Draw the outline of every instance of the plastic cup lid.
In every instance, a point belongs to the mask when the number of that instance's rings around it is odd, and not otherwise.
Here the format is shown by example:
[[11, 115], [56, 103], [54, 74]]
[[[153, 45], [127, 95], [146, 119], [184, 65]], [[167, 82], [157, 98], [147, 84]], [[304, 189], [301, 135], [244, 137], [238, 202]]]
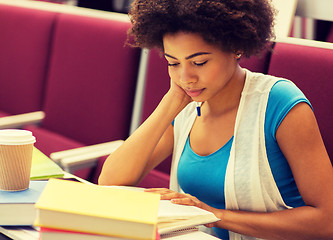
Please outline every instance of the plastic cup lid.
[[14, 145], [31, 144], [36, 142], [36, 140], [31, 131], [18, 129], [6, 129], [4, 130], [0, 130], [0, 145]]

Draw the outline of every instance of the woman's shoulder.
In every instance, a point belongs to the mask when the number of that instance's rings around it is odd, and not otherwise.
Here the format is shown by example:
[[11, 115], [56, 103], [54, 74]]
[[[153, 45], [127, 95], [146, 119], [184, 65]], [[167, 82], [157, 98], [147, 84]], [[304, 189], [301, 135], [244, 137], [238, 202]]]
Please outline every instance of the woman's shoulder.
[[296, 101], [301, 99], [307, 102], [309, 102], [305, 95], [304, 94], [292, 81], [284, 79], [279, 79], [273, 86], [270, 92], [270, 99], [274, 99], [275, 102], [276, 100], [283, 101]]
[[246, 77], [244, 89], [242, 94], [252, 94], [253, 92], [260, 93], [269, 93], [273, 85], [281, 79], [281, 78], [276, 77], [271, 75], [255, 72], [242, 68], [244, 69], [246, 73]]
[[276, 82], [272, 88], [269, 95], [266, 112], [266, 122], [271, 124], [264, 125], [271, 128], [269, 129], [271, 130], [265, 129], [270, 132], [271, 136], [275, 139], [275, 135], [278, 128], [282, 121], [292, 108], [298, 104], [298, 103], [303, 102], [307, 103], [312, 109], [312, 107], [309, 101], [300, 89], [294, 84], [291, 81], [282, 79]]
[[265, 74], [254, 72], [247, 70], [247, 73], [254, 83], [258, 84], [258, 82], [262, 82], [261, 83], [269, 82], [273, 85], [272, 86], [270, 90], [270, 98], [283, 98], [288, 99], [297, 97], [298, 98], [303, 98], [307, 100], [304, 94], [303, 93], [292, 81], [282, 77], [274, 76], [267, 74]]

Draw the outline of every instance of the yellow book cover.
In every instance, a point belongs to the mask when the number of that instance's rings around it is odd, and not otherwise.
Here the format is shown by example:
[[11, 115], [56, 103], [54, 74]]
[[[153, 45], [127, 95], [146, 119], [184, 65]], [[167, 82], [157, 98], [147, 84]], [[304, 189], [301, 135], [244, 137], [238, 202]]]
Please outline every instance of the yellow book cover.
[[36, 226], [75, 231], [135, 239], [155, 239], [160, 195], [151, 193], [138, 192], [115, 188], [111, 188], [95, 185], [56, 179], [50, 179], [41, 196], [35, 206], [37, 209], [37, 218], [35, 222]]
[[35, 180], [48, 179], [52, 177], [63, 177], [64, 175], [64, 171], [59, 166], [43, 153], [38, 149], [35, 146], [33, 149], [33, 153], [31, 171], [30, 178], [31, 180]]

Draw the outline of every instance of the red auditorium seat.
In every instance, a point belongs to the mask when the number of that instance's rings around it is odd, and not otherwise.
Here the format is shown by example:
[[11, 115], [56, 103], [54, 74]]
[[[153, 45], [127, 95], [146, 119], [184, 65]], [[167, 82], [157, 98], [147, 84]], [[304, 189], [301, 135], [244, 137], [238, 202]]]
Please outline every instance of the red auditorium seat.
[[311, 103], [314, 109], [314, 110], [324, 142], [331, 160], [333, 159], [333, 130], [332, 126], [333, 118], [333, 103], [332, 99], [333, 85], [332, 79], [333, 71], [333, 48], [314, 47], [280, 42], [281, 43], [276, 43], [271, 59], [268, 73], [272, 75], [283, 77], [293, 81], [304, 93]]
[[17, 114], [32, 112], [41, 110], [44, 96], [44, 91], [49, 55], [49, 51], [51, 44], [53, 25], [56, 15], [57, 14], [34, 9], [23, 8], [0, 4], [0, 30], [1, 34], [0, 41], [0, 117]]
[[[129, 129], [137, 75], [139, 56], [139, 50], [124, 45], [130, 22], [113, 21], [106, 19], [68, 14], [60, 14], [55, 26], [54, 39], [50, 64], [44, 109], [46, 119], [38, 126], [27, 126], [26, 129], [31, 130], [37, 138], [36, 147], [48, 155], [53, 152], [89, 145], [127, 138]], [[83, 178], [88, 179], [92, 169], [73, 172]]]

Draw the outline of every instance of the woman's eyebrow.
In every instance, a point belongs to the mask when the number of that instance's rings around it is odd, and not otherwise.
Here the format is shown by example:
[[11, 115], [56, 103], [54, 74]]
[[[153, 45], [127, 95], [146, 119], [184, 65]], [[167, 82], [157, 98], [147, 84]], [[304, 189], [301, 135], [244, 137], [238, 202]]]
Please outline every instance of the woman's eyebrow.
[[[184, 58], [187, 60], [193, 58], [197, 56], [211, 54], [210, 52], [197, 52], [199, 53], [195, 53], [190, 55]], [[168, 57], [173, 59], [178, 60], [177, 58], [166, 53], [163, 54]]]
[[177, 60], [177, 58], [170, 55], [166, 53], [164, 53], [165, 56], [173, 59]]

